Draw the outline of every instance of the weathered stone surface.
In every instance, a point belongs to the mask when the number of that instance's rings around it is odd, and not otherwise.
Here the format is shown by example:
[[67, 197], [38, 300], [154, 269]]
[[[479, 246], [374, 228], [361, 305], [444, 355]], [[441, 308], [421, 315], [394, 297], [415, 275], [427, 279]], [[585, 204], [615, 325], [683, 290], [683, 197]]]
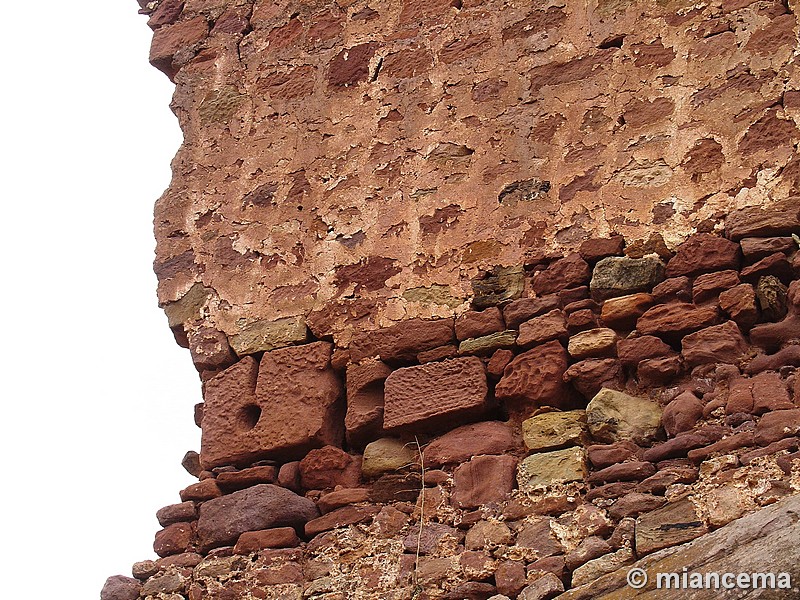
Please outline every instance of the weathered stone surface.
[[214, 479], [205, 479], [189, 486], [180, 492], [180, 497], [183, 502], [192, 501], [196, 501], [200, 502], [221, 496], [222, 493], [217, 483]]
[[670, 503], [661, 509], [643, 515], [637, 520], [636, 529], [636, 551], [641, 555], [697, 538], [707, 532], [707, 528], [699, 517], [693, 504], [687, 497], [676, 502]]
[[224, 333], [209, 327], [202, 327], [195, 329], [189, 329], [186, 333], [192, 360], [198, 371], [214, 371], [224, 369], [235, 363], [237, 358], [230, 346]]
[[568, 366], [566, 351], [558, 341], [552, 341], [520, 354], [509, 363], [496, 387], [495, 394], [498, 399], [505, 402], [512, 411], [527, 412], [538, 406], [547, 406], [564, 407], [569, 404], [571, 397], [562, 378]]
[[486, 411], [488, 389], [483, 364], [478, 357], [465, 357], [437, 363], [432, 363], [395, 370], [386, 380], [385, 390], [384, 427], [387, 431], [412, 428], [417, 430], [438, 427], [480, 416]]
[[554, 262], [545, 269], [537, 273], [533, 279], [533, 288], [536, 293], [541, 296], [559, 291], [563, 289], [577, 287], [585, 284], [589, 280], [591, 271], [589, 266], [579, 253], [573, 253]]
[[607, 358], [605, 359], [589, 359], [578, 362], [570, 366], [564, 374], [563, 378], [565, 382], [570, 382], [581, 395], [588, 399], [593, 397], [603, 388], [618, 389], [623, 387], [623, 370], [619, 361], [615, 359]]
[[305, 535], [310, 538], [323, 532], [336, 528], [363, 522], [370, 519], [378, 513], [380, 509], [376, 506], [346, 506], [309, 521], [305, 525]]
[[524, 322], [538, 315], [552, 311], [559, 307], [560, 301], [557, 295], [554, 294], [535, 298], [521, 298], [513, 301], [503, 307], [503, 314], [507, 327], [512, 328], [517, 328]]
[[189, 522], [197, 518], [197, 508], [195, 502], [183, 502], [179, 504], [170, 505], [162, 508], [157, 511], [156, 516], [159, 524], [163, 527], [179, 522]]
[[451, 501], [454, 506], [461, 508], [475, 508], [482, 505], [505, 500], [514, 487], [517, 459], [507, 455], [496, 456], [488, 455], [474, 457], [469, 461], [456, 468], [453, 474], [454, 483]]
[[277, 480], [278, 470], [275, 466], [256, 466], [236, 471], [227, 471], [218, 474], [216, 478], [217, 483], [222, 489], [229, 490], [242, 489], [260, 483], [273, 483]]
[[635, 459], [640, 451], [640, 447], [628, 440], [624, 440], [610, 444], [598, 444], [592, 445], [587, 448], [587, 455], [592, 464], [597, 468], [600, 469], [619, 463]]
[[389, 366], [377, 359], [368, 359], [358, 364], [348, 365], [346, 374], [347, 408], [345, 419], [346, 436], [349, 443], [359, 448], [372, 439], [379, 437], [383, 428], [384, 398], [384, 381], [392, 371]]
[[736, 323], [732, 321], [728, 321], [720, 325], [713, 326], [685, 336], [682, 341], [682, 354], [687, 363], [692, 366], [708, 363], [737, 363], [750, 348]]
[[517, 478], [520, 489], [529, 492], [539, 488], [555, 484], [582, 480], [586, 474], [585, 450], [581, 447], [574, 447], [561, 450], [532, 454], [519, 463]]
[[240, 356], [254, 354], [258, 352], [269, 351], [289, 345], [301, 344], [307, 340], [307, 328], [304, 317], [289, 317], [273, 321], [259, 321], [252, 323], [230, 338], [230, 343], [234, 351]]
[[[794, 540], [796, 536], [796, 513], [800, 506], [800, 496], [793, 496], [750, 514], [693, 541], [651, 554], [600, 579], [594, 579], [559, 596], [557, 600], [632, 600], [638, 598], [681, 600], [687, 597], [687, 590], [678, 586], [669, 589], [664, 585], [657, 590], [654, 573], [681, 573], [683, 568], [692, 573], [761, 573], [767, 570], [791, 573], [800, 556]], [[632, 590], [625, 579], [630, 567], [642, 568], [650, 577], [646, 587], [640, 590]], [[714, 587], [707, 589], [692, 589], [692, 599], [711, 600], [719, 598], [720, 590]], [[786, 589], [776, 589], [772, 597], [779, 598], [791, 592]], [[764, 556], [770, 556], [770, 569], [764, 569]], [[690, 528], [695, 526], [689, 521]]]
[[318, 509], [324, 514], [345, 506], [369, 501], [369, 490], [366, 488], [341, 488], [332, 492], [322, 495], [317, 502]]
[[794, 278], [793, 268], [787, 257], [782, 253], [774, 253], [749, 266], [742, 269], [741, 274], [741, 278], [746, 282], [757, 283], [760, 278], [767, 276], [774, 276], [786, 285]]
[[242, 533], [239, 537], [234, 547], [234, 554], [248, 554], [269, 548], [289, 548], [296, 547], [301, 543], [293, 527], [279, 527], [257, 531], [250, 531]]
[[729, 269], [738, 269], [740, 260], [740, 250], [739, 245], [722, 237], [710, 234], [699, 233], [694, 235], [678, 246], [676, 255], [667, 263], [666, 272], [666, 277], [689, 276], [701, 273]]
[[749, 284], [742, 284], [720, 293], [719, 298], [719, 302], [720, 308], [728, 314], [733, 321], [737, 323], [740, 327], [746, 330], [750, 329], [756, 322], [759, 316], [759, 312], [756, 303], [756, 296], [754, 288]]
[[620, 361], [627, 366], [636, 366], [640, 361], [652, 358], [658, 358], [673, 355], [674, 351], [670, 346], [657, 337], [650, 335], [644, 335], [637, 337], [627, 338], [619, 341], [617, 345], [617, 353]]
[[365, 358], [378, 357], [388, 362], [413, 360], [419, 352], [431, 349], [451, 343], [454, 338], [453, 319], [428, 320], [412, 319], [397, 324], [391, 327], [375, 331], [365, 332], [354, 339], [350, 347], [351, 357], [352, 362], [359, 362]]
[[786, 437], [794, 436], [800, 433], [800, 408], [788, 410], [780, 410], [768, 413], [763, 416], [756, 427], [754, 439], [756, 443], [763, 446], [777, 441]]
[[793, 208], [779, 209], [756, 206], [735, 211], [728, 215], [725, 222], [726, 235], [732, 240], [738, 241], [746, 237], [766, 237], [786, 235], [797, 232], [800, 228], [800, 210]]
[[597, 263], [593, 271], [590, 287], [593, 298], [600, 300], [642, 292], [649, 292], [657, 284], [663, 280], [665, 269], [663, 264], [659, 259], [648, 257], [643, 258], [615, 257], [609, 257], [601, 260]]
[[556, 309], [538, 317], [535, 317], [519, 325], [519, 335], [516, 341], [520, 347], [528, 347], [556, 339], [562, 339], [567, 337], [567, 326], [564, 314], [561, 310]]
[[658, 404], [649, 400], [631, 396], [622, 392], [607, 389], [603, 389], [590, 401], [586, 409], [587, 424], [592, 438], [598, 442], [610, 443], [621, 440], [630, 440], [640, 445], [649, 443], [656, 437], [661, 423], [662, 411]]
[[262, 484], [205, 502], [201, 507], [197, 528], [200, 543], [206, 549], [234, 543], [242, 533], [284, 526], [297, 527], [318, 516], [319, 512], [312, 501], [301, 497], [284, 488], [269, 484]]
[[616, 349], [617, 335], [612, 329], [604, 328], [598, 328], [578, 333], [570, 338], [568, 344], [568, 352], [573, 358], [580, 359], [613, 355]]
[[531, 584], [525, 587], [518, 596], [518, 600], [543, 600], [547, 598], [552, 598], [554, 594], [564, 591], [564, 584], [555, 574], [549, 573], [537, 579]]
[[657, 386], [666, 384], [676, 378], [683, 371], [684, 365], [682, 358], [677, 355], [650, 359], [639, 362], [637, 369], [637, 375], [640, 385], [645, 386]]
[[191, 19], [159, 28], [154, 35], [150, 50], [149, 60], [151, 64], [172, 78], [178, 69], [174, 59], [178, 53], [189, 50], [206, 38], [209, 30], [208, 24], [205, 17], [197, 16]]
[[482, 278], [471, 282], [474, 296], [472, 302], [473, 308], [480, 310], [519, 298], [524, 290], [524, 275], [521, 267], [497, 268]]
[[120, 575], [108, 577], [101, 591], [101, 600], [138, 600], [142, 585], [140, 581]]
[[759, 278], [756, 287], [756, 296], [761, 313], [765, 320], [778, 321], [784, 318], [789, 310], [788, 301], [788, 288], [776, 277], [771, 275], [767, 275]]
[[578, 252], [587, 262], [595, 262], [600, 259], [610, 256], [621, 255], [625, 244], [625, 240], [623, 236], [616, 235], [606, 238], [595, 238], [584, 241], [579, 247]]
[[590, 561], [577, 569], [573, 574], [573, 585], [579, 586], [595, 580], [624, 566], [632, 563], [634, 559], [633, 551], [629, 548], [621, 548], [615, 552], [607, 554]]
[[439, 437], [426, 446], [424, 450], [425, 466], [429, 468], [433, 468], [448, 464], [455, 464], [463, 462], [477, 455], [504, 454], [520, 445], [510, 425], [497, 421], [487, 421], [463, 426], [453, 430]]
[[[340, 445], [343, 435], [341, 420], [343, 392], [341, 382], [330, 366], [331, 344], [316, 342], [308, 345], [278, 349], [264, 354], [259, 366], [252, 357], [247, 357], [206, 383], [201, 458], [204, 468], [233, 463], [243, 463], [265, 457], [286, 458], [299, 457], [312, 448], [327, 444]], [[303, 405], [303, 418], [298, 418], [298, 405]]]
[[740, 245], [745, 258], [752, 260], [759, 260], [777, 252], [789, 253], [797, 248], [797, 244], [792, 237], [769, 237], [765, 238], [756, 237], [752, 238], [745, 238], [740, 240]]
[[415, 464], [417, 460], [417, 452], [413, 443], [406, 443], [396, 438], [382, 438], [367, 445], [364, 450], [361, 471], [365, 477], [371, 478]]
[[338, 447], [326, 446], [322, 448], [311, 450], [299, 463], [300, 478], [302, 487], [306, 489], [314, 489], [319, 490], [332, 489], [338, 486], [354, 487], [358, 484], [361, 472], [360, 465], [360, 457], [354, 457]]
[[691, 282], [689, 278], [685, 276], [678, 276], [680, 277], [669, 278], [654, 287], [652, 294], [657, 303], [689, 302], [692, 300], [691, 287]]
[[699, 304], [719, 296], [721, 292], [728, 290], [738, 285], [740, 281], [738, 272], [734, 270], [726, 270], [717, 272], [704, 274], [697, 277], [694, 281], [692, 288], [692, 296], [694, 303]]
[[654, 298], [651, 294], [641, 293], [607, 299], [602, 305], [601, 319], [605, 326], [617, 329], [633, 329], [638, 318], [651, 307], [654, 302]]
[[455, 334], [457, 340], [462, 341], [471, 338], [476, 338], [505, 330], [505, 327], [501, 311], [498, 307], [491, 307], [483, 311], [469, 311], [455, 320]]
[[662, 416], [662, 422], [665, 430], [670, 437], [673, 437], [680, 433], [691, 430], [703, 415], [704, 404], [691, 391], [685, 391], [679, 395], [664, 408]]
[[719, 319], [718, 311], [715, 306], [696, 306], [687, 302], [655, 306], [644, 313], [637, 322], [637, 330], [644, 335], [658, 335], [670, 337], [681, 337], [692, 332], [718, 323]]
[[540, 414], [523, 421], [522, 426], [523, 439], [527, 448], [533, 451], [539, 451], [555, 449], [570, 445], [580, 445], [584, 439], [586, 426], [586, 420], [585, 411], [577, 410], [564, 412], [551, 412]]

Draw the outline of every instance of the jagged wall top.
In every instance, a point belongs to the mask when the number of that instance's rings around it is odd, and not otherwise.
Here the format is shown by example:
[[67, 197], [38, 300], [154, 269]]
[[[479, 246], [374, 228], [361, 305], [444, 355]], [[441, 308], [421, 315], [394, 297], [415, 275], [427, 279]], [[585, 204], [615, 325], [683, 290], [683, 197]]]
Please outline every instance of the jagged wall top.
[[553, 250], [562, 255], [588, 238], [616, 233], [647, 241], [632, 252], [660, 249], [659, 234], [670, 247], [695, 230], [713, 227], [732, 208], [784, 199], [800, 194], [800, 83], [797, 5], [773, 1], [726, 0], [712, 3], [662, 2], [531, 2], [456, 0], [265, 2], [239, 0], [168, 0], [146, 4], [155, 32], [150, 61], [177, 82], [173, 106], [186, 138], [173, 164], [174, 180], [156, 206], [158, 295], [176, 329], [190, 331], [201, 322], [225, 334], [246, 355], [251, 339], [265, 333], [289, 340], [305, 334], [306, 322], [318, 338], [331, 336], [345, 346], [354, 330], [388, 325], [404, 318], [446, 316], [466, 309], [473, 295], [472, 280], [496, 266], [530, 266]]

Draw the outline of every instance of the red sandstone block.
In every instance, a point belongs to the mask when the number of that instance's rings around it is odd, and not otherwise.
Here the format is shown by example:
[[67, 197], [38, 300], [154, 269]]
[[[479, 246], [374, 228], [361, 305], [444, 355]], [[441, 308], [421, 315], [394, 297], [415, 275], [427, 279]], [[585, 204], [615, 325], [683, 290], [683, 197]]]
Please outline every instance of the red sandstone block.
[[371, 441], [380, 437], [383, 427], [384, 397], [384, 381], [392, 371], [389, 366], [377, 359], [372, 359], [356, 364], [348, 365], [346, 377], [347, 399], [347, 410], [345, 418], [345, 424], [347, 439], [350, 444], [360, 447]]
[[735, 322], [728, 321], [720, 325], [709, 327], [685, 336], [682, 341], [682, 354], [690, 367], [708, 363], [729, 363], [734, 364], [743, 357], [745, 353], [749, 350], [749, 346]]
[[476, 338], [505, 330], [505, 326], [500, 309], [497, 307], [491, 307], [482, 311], [470, 311], [455, 320], [455, 330], [456, 338], [461, 341], [471, 338]]
[[740, 250], [739, 245], [724, 238], [711, 234], [700, 233], [692, 236], [678, 246], [676, 255], [667, 263], [666, 273], [667, 277], [688, 276], [706, 272], [730, 269], [738, 269], [740, 260]]
[[236, 471], [224, 472], [218, 474], [216, 481], [220, 487], [229, 490], [234, 490], [241, 489], [261, 483], [272, 483], [277, 480], [278, 468], [273, 466], [257, 466]]
[[185, 502], [190, 501], [196, 501], [200, 502], [215, 498], [222, 495], [218, 485], [214, 479], [205, 479], [189, 486], [180, 492], [180, 499]]
[[381, 508], [377, 506], [346, 506], [305, 523], [305, 535], [310, 538], [315, 536], [322, 532], [331, 530], [336, 528], [363, 522], [375, 516]]
[[234, 554], [247, 554], [256, 552], [263, 549], [272, 548], [290, 548], [299, 546], [300, 541], [293, 527], [281, 527], [264, 530], [245, 532], [240, 535], [234, 549]]
[[418, 353], [452, 343], [454, 338], [454, 325], [452, 319], [429, 320], [411, 319], [397, 324], [391, 327], [363, 333], [355, 338], [351, 344], [350, 349], [352, 362], [358, 362], [366, 358], [379, 356], [383, 361], [413, 361]]
[[726, 219], [725, 224], [726, 235], [732, 240], [738, 241], [746, 237], [764, 237], [788, 235], [800, 231], [800, 210], [796, 207], [779, 209], [771, 208], [767, 209], [760, 207], [750, 207], [732, 212]]
[[544, 270], [537, 273], [533, 279], [533, 288], [536, 293], [541, 296], [568, 288], [572, 288], [584, 285], [588, 282], [591, 276], [591, 270], [587, 262], [577, 253], [572, 253], [564, 258], [554, 262]]
[[385, 400], [384, 427], [387, 431], [402, 429], [428, 429], [469, 419], [483, 414], [488, 408], [488, 388], [483, 363], [478, 357], [465, 357], [440, 362], [399, 369], [387, 377], [385, 384]]
[[650, 309], [642, 315], [637, 322], [637, 328], [640, 333], [647, 335], [657, 335], [673, 337], [680, 337], [697, 330], [719, 323], [718, 309], [714, 306], [708, 306], [698, 307], [692, 304], [684, 303], [674, 303], [676, 304], [659, 305]]
[[693, 283], [692, 292], [693, 300], [697, 305], [718, 296], [722, 292], [737, 286], [740, 282], [738, 272], [733, 270], [727, 270], [718, 272], [705, 274], [698, 276]]
[[453, 505], [459, 508], [473, 508], [493, 502], [501, 502], [511, 493], [515, 480], [517, 459], [507, 455], [496, 456], [484, 455], [475, 457], [455, 469], [453, 477], [454, 481], [451, 501]]
[[185, 552], [192, 543], [194, 535], [194, 531], [191, 523], [174, 523], [164, 528], [156, 534], [153, 547], [156, 554], [161, 557]]
[[659, 338], [654, 336], [646, 335], [638, 337], [622, 339], [617, 344], [617, 354], [621, 363], [626, 366], [634, 366], [643, 360], [674, 355], [674, 350]]
[[505, 403], [512, 412], [528, 415], [531, 409], [541, 406], [565, 407], [571, 403], [574, 398], [573, 393], [563, 380], [563, 376], [568, 367], [567, 352], [558, 341], [552, 341], [516, 356], [508, 365], [501, 380], [497, 384], [495, 392], [497, 398]]
[[172, 78], [176, 71], [173, 65], [173, 56], [180, 51], [192, 47], [205, 39], [208, 35], [209, 29], [205, 16], [198, 16], [188, 20], [159, 28], [154, 34], [151, 46], [149, 59], [151, 64]]
[[302, 487], [308, 490], [314, 489], [319, 490], [332, 489], [338, 486], [353, 487], [358, 485], [361, 473], [360, 464], [360, 457], [357, 458], [334, 446], [326, 446], [319, 449], [311, 450], [300, 462], [299, 467]]

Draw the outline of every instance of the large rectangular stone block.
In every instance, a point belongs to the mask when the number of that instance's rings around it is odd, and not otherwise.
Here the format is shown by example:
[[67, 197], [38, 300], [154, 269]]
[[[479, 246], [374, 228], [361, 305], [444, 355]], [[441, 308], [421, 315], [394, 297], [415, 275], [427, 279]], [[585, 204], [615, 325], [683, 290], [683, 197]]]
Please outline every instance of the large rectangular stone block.
[[206, 469], [229, 464], [241, 465], [264, 458], [287, 460], [302, 458], [309, 450], [326, 445], [341, 445], [343, 437], [343, 385], [330, 365], [331, 345], [322, 341], [306, 345], [283, 348], [264, 354], [259, 365], [253, 357], [248, 356], [206, 383], [204, 413], [202, 423], [201, 463]]
[[465, 357], [434, 363], [430, 363], [396, 370], [385, 380], [384, 428], [388, 431], [401, 429], [412, 430], [426, 430], [448, 424], [456, 424], [480, 415], [487, 409], [488, 386], [482, 361], [476, 357]]

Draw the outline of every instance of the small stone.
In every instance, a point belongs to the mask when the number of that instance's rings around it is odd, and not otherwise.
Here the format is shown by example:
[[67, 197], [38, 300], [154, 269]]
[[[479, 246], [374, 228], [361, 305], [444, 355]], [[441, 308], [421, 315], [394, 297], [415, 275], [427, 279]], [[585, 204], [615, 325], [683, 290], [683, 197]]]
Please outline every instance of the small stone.
[[511, 350], [505, 349], [499, 349], [494, 352], [486, 367], [487, 375], [496, 380], [501, 377], [506, 367], [514, 358], [514, 354]]
[[612, 443], [619, 440], [630, 440], [640, 445], [646, 445], [655, 439], [661, 423], [662, 410], [655, 402], [609, 389], [603, 389], [590, 401], [586, 409], [587, 421], [590, 433], [597, 442]]
[[299, 467], [302, 487], [307, 490], [318, 489], [316, 490], [332, 489], [340, 485], [347, 487], [356, 487], [360, 478], [360, 466], [354, 457], [337, 447], [329, 446], [310, 451], [301, 461]]
[[784, 318], [788, 311], [788, 289], [776, 276], [768, 275], [758, 279], [756, 287], [756, 297], [763, 316], [766, 320], [778, 321]]
[[513, 489], [517, 464], [517, 459], [507, 455], [496, 456], [488, 455], [474, 457], [469, 461], [456, 468], [453, 475], [454, 484], [451, 499], [453, 506], [460, 508], [474, 508], [494, 502], [500, 502], [506, 499]]
[[552, 263], [545, 269], [534, 275], [532, 286], [537, 295], [541, 296], [559, 291], [563, 289], [577, 287], [583, 285], [589, 280], [591, 272], [589, 265], [578, 253], [573, 253]]
[[184, 592], [184, 581], [180, 574], [173, 572], [151, 578], [143, 584], [140, 592], [143, 597], [163, 595]]
[[599, 261], [594, 268], [590, 285], [592, 297], [596, 300], [604, 300], [616, 296], [622, 296], [642, 292], [648, 292], [664, 279], [664, 265], [659, 259], [650, 257], [639, 258], [619, 257], [608, 257]]
[[392, 438], [382, 438], [367, 445], [364, 451], [361, 470], [365, 477], [372, 478], [413, 465], [417, 463], [417, 452], [414, 444], [405, 443], [398, 439]]
[[635, 558], [631, 549], [624, 547], [616, 551], [592, 560], [577, 568], [572, 575], [572, 584], [576, 587], [590, 582], [634, 562]]
[[666, 384], [680, 375], [683, 370], [684, 366], [682, 358], [677, 355], [659, 358], [655, 358], [641, 361], [637, 367], [637, 377], [641, 386], [657, 386]]
[[745, 238], [740, 241], [740, 245], [745, 258], [752, 261], [759, 260], [777, 252], [788, 254], [798, 247], [792, 237], [772, 237], [770, 238]]
[[682, 341], [682, 354], [688, 365], [692, 367], [703, 364], [712, 363], [729, 363], [734, 364], [740, 360], [749, 349], [749, 346], [735, 322], [727, 321], [720, 325], [709, 327], [685, 336]]
[[784, 438], [798, 435], [800, 432], [800, 408], [786, 410], [780, 410], [768, 413], [762, 416], [756, 428], [755, 435], [755, 442], [762, 446], [768, 445]]
[[603, 304], [601, 314], [601, 320], [608, 327], [627, 330], [633, 329], [638, 318], [648, 310], [654, 304], [654, 298], [651, 294], [643, 293], [639, 293], [608, 299]]
[[739, 275], [737, 271], [733, 270], [727, 270], [698, 276], [693, 283], [692, 292], [693, 301], [698, 304], [717, 297], [722, 292], [730, 289], [740, 284]]
[[760, 260], [754, 264], [744, 268], [741, 272], [741, 277], [745, 282], [754, 283], [764, 276], [774, 276], [786, 285], [794, 278], [794, 274], [792, 265], [784, 253], [775, 253]]
[[361, 523], [370, 519], [378, 513], [380, 509], [376, 506], [346, 506], [306, 522], [304, 531], [307, 538], [312, 538], [320, 533], [341, 527]]
[[591, 263], [610, 256], [621, 255], [623, 251], [625, 243], [624, 236], [616, 235], [606, 238], [594, 238], [582, 242], [578, 249], [578, 252], [584, 260]]
[[746, 237], [765, 237], [789, 235], [800, 230], [800, 211], [796, 208], [779, 208], [773, 207], [767, 208], [756, 206], [735, 211], [728, 215], [725, 222], [725, 231], [728, 238], [734, 241], [738, 241]]
[[517, 339], [517, 344], [521, 347], [528, 347], [556, 339], [564, 339], [567, 335], [567, 328], [564, 313], [560, 310], [556, 309], [538, 317], [529, 320], [523, 323], [519, 327], [519, 335]]
[[592, 445], [587, 448], [587, 455], [590, 461], [598, 470], [616, 464], [636, 459], [637, 456], [641, 449], [635, 444], [628, 440], [623, 440], [612, 444], [604, 445]]
[[562, 378], [568, 366], [567, 354], [560, 342], [552, 341], [522, 353], [512, 360], [506, 368], [503, 376], [496, 386], [495, 393], [498, 400], [505, 402], [511, 413], [531, 414], [532, 410], [540, 406], [551, 406], [562, 408], [571, 403], [572, 395]]
[[674, 350], [667, 344], [657, 337], [650, 335], [621, 339], [617, 345], [617, 353], [620, 361], [626, 366], [636, 366], [643, 360], [654, 358], [666, 357], [675, 354]]
[[613, 330], [605, 328], [599, 328], [578, 333], [570, 338], [568, 344], [568, 352], [573, 358], [580, 359], [613, 355], [616, 349], [617, 335]]
[[301, 491], [302, 487], [300, 469], [300, 461], [292, 461], [281, 466], [278, 473], [278, 478], [277, 480], [279, 485], [295, 492]]
[[564, 591], [564, 586], [561, 580], [555, 574], [549, 573], [537, 579], [531, 584], [525, 587], [518, 596], [518, 600], [542, 600], [550, 598], [559, 593]]
[[678, 396], [665, 407], [662, 416], [662, 421], [665, 430], [670, 437], [673, 437], [680, 433], [691, 430], [702, 417], [704, 405], [691, 391], [685, 391]]
[[618, 481], [640, 481], [655, 474], [657, 469], [651, 462], [635, 461], [616, 464], [612, 465], [590, 474], [587, 479], [588, 482], [593, 484], [613, 482]]
[[196, 504], [190, 501], [164, 507], [158, 510], [156, 514], [157, 519], [163, 528], [174, 523], [183, 522], [189, 522], [197, 518], [197, 511]]
[[634, 517], [647, 512], [660, 508], [666, 503], [666, 499], [662, 497], [644, 493], [636, 492], [632, 492], [618, 499], [608, 510], [610, 516], [615, 519], [621, 519], [627, 517]]
[[[156, 561], [150, 560], [138, 561], [132, 565], [132, 576], [139, 580], [144, 580], [158, 573], [158, 566]], [[138, 598], [138, 591], [137, 596]]]
[[497, 591], [508, 596], [516, 597], [526, 584], [526, 572], [524, 563], [514, 560], [504, 560], [499, 562], [494, 574]]
[[534, 550], [536, 559], [540, 559], [563, 553], [564, 548], [554, 529], [557, 525], [553, 519], [539, 517], [532, 520], [527, 520], [523, 526], [517, 531], [517, 546]]
[[618, 389], [624, 387], [624, 375], [620, 361], [611, 358], [603, 359], [589, 359], [577, 362], [570, 366], [563, 376], [564, 381], [572, 384], [581, 395], [588, 399], [593, 397], [603, 388]]
[[716, 306], [703, 306], [699, 307], [692, 304], [680, 303], [658, 305], [648, 310], [637, 322], [637, 330], [644, 335], [657, 335], [678, 338], [698, 330], [718, 323], [719, 319], [718, 311]]
[[566, 449], [534, 454], [521, 461], [518, 468], [517, 479], [521, 490], [525, 492], [531, 492], [538, 488], [545, 487], [555, 484], [583, 480], [586, 473], [585, 453], [583, 447], [573, 447]]
[[346, 378], [347, 410], [345, 418], [345, 425], [347, 440], [356, 447], [360, 447], [375, 438], [381, 435], [383, 424], [384, 402], [384, 380], [393, 372], [390, 367], [378, 359], [374, 358], [365, 360], [357, 364], [347, 365]]
[[369, 501], [370, 494], [368, 489], [364, 488], [346, 488], [333, 491], [320, 497], [317, 503], [319, 510], [324, 514], [345, 506]]
[[424, 459], [426, 468], [434, 468], [449, 464], [456, 464], [464, 462], [476, 455], [503, 454], [517, 448], [519, 444], [511, 427], [507, 423], [496, 421], [487, 421], [460, 427], [437, 438], [427, 445], [424, 450]]
[[230, 345], [239, 357], [272, 350], [290, 345], [301, 344], [307, 340], [308, 332], [305, 319], [299, 316], [285, 318], [274, 321], [258, 321], [249, 325], [236, 334], [230, 337]]
[[780, 410], [786, 410], [796, 408], [790, 398], [788, 388], [777, 372], [763, 372], [756, 375], [751, 379], [753, 400], [753, 413], [760, 415], [768, 412]]
[[691, 291], [691, 283], [688, 277], [684, 276], [680, 276], [667, 279], [655, 286], [652, 291], [652, 295], [657, 303], [663, 304], [675, 302], [691, 302], [692, 298]]
[[599, 557], [611, 552], [612, 548], [608, 543], [600, 537], [596, 536], [590, 536], [582, 541], [577, 547], [566, 555], [565, 559], [567, 567], [572, 571], [588, 561]]
[[100, 595], [102, 600], [138, 600], [142, 586], [138, 580], [120, 575], [116, 575], [108, 578], [103, 587]]
[[219, 486], [226, 490], [237, 490], [261, 483], [274, 483], [277, 479], [278, 469], [273, 466], [257, 466], [235, 471], [219, 473], [216, 479]]
[[660, 509], [644, 514], [637, 519], [635, 537], [636, 551], [641, 556], [657, 550], [686, 542], [696, 538], [707, 532], [707, 528], [699, 517], [693, 504], [687, 497], [667, 505]]
[[740, 250], [739, 245], [724, 238], [712, 234], [700, 233], [691, 236], [684, 242], [677, 247], [677, 254], [667, 263], [666, 277], [687, 276], [696, 275], [701, 273], [729, 269], [738, 269], [740, 260]]
[[560, 298], [555, 294], [534, 298], [521, 298], [513, 301], [503, 307], [503, 315], [507, 327], [512, 329], [517, 328], [524, 322], [538, 315], [557, 309], [560, 304]]
[[472, 287], [474, 296], [472, 302], [473, 308], [480, 310], [519, 298], [525, 287], [525, 276], [521, 266], [496, 268], [481, 278], [472, 281]]
[[244, 532], [239, 537], [234, 549], [234, 554], [250, 554], [268, 548], [291, 548], [299, 546], [300, 541], [294, 529], [290, 527], [282, 527], [256, 531]]
[[495, 548], [499, 546], [513, 544], [513, 538], [512, 532], [506, 524], [501, 522], [493, 522], [482, 520], [477, 523], [467, 532], [465, 540], [465, 547], [469, 550], [480, 550], [486, 548]]
[[200, 455], [194, 451], [187, 451], [180, 463], [189, 474], [195, 477], [199, 477], [200, 472], [202, 471], [202, 467], [200, 463]]
[[503, 331], [505, 327], [501, 311], [498, 307], [491, 307], [482, 311], [469, 311], [455, 320], [455, 330], [456, 338], [461, 341], [471, 338], [476, 338]]
[[570, 445], [577, 445], [581, 444], [585, 434], [586, 422], [585, 410], [575, 410], [564, 412], [551, 412], [540, 414], [525, 420], [522, 424], [523, 439], [528, 449], [534, 451], [551, 450]]
[[189, 486], [180, 492], [180, 497], [183, 502], [192, 501], [202, 502], [208, 500], [219, 497], [222, 493], [218, 485], [214, 479], [205, 479]]
[[419, 473], [414, 472], [385, 474], [373, 482], [370, 494], [370, 501], [374, 503], [411, 502], [416, 501], [422, 488], [422, 482]]
[[740, 284], [728, 290], [721, 292], [719, 296], [719, 302], [720, 308], [728, 314], [732, 320], [745, 330], [750, 329], [756, 322], [759, 316], [759, 312], [756, 303], [756, 294], [754, 288], [749, 284]]
[[442, 346], [421, 352], [417, 354], [417, 361], [421, 364], [428, 362], [436, 362], [451, 358], [456, 358], [458, 355], [458, 347], [452, 344], [447, 344], [449, 345]]
[[419, 319], [409, 319], [387, 328], [365, 332], [355, 338], [350, 345], [351, 361], [357, 363], [366, 358], [378, 357], [386, 363], [413, 361], [420, 352], [450, 344], [454, 338], [454, 327], [452, 319], [427, 320]]

